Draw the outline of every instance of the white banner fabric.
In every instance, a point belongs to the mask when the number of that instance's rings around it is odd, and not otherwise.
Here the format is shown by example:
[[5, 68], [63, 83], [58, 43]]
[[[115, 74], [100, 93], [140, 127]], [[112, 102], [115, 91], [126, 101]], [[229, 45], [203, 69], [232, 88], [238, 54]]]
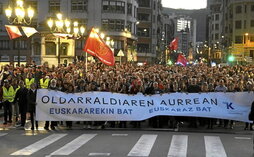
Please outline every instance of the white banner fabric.
[[249, 122], [248, 117], [250, 111], [251, 105], [254, 100], [254, 92], [248, 92], [222, 93], [221, 92], [205, 93], [173, 93], [167, 94], [146, 96], [142, 94], [131, 95], [106, 92], [95, 92], [73, 93], [63, 93], [63, 92], [45, 89], [39, 89], [37, 93], [36, 120], [43, 121], [138, 121], [148, 119], [148, 118], [160, 115], [167, 116], [183, 116], [202, 117], [206, 117], [235, 120], [245, 122]]

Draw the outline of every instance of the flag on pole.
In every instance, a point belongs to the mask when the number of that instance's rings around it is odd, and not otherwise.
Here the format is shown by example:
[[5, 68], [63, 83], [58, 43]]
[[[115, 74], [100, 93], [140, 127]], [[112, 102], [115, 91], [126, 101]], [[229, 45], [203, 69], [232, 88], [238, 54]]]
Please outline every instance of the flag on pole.
[[174, 38], [174, 40], [172, 40], [169, 46], [169, 49], [172, 50], [177, 50], [178, 48], [178, 38]]
[[97, 57], [102, 62], [107, 65], [112, 66], [114, 66], [115, 60], [113, 51], [111, 49], [103, 40], [95, 30], [93, 27], [86, 42], [84, 46], [83, 52], [84, 51], [92, 55]]
[[18, 27], [19, 26], [9, 25], [5, 25], [6, 30], [11, 40], [22, 36], [22, 35]]
[[181, 54], [179, 54], [177, 59], [177, 63], [179, 63], [184, 66], [188, 65], [187, 64], [187, 59]]
[[31, 27], [27, 27], [23, 26], [21, 27], [23, 31], [28, 38], [34, 34], [38, 32], [35, 28]]

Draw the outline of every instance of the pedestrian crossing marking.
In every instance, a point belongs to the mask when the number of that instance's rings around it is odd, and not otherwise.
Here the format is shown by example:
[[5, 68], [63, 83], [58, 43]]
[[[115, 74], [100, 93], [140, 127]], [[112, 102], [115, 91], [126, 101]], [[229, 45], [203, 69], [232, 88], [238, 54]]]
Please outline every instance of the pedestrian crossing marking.
[[128, 136], [128, 134], [112, 134], [112, 136]]
[[242, 140], [251, 140], [251, 138], [249, 137], [235, 137], [235, 139]]
[[169, 147], [168, 157], [185, 157], [187, 156], [187, 152], [188, 136], [186, 135], [173, 135], [171, 142], [170, 149]]
[[84, 134], [80, 136], [75, 139], [62, 147], [54, 152], [49, 155], [69, 155], [86, 143], [96, 136], [98, 134]]
[[34, 153], [51, 144], [58, 140], [67, 135], [68, 134], [52, 134], [45, 138], [38, 141], [33, 144], [26, 147], [11, 154], [12, 155], [19, 155], [17, 156], [26, 155], [30, 155]]
[[9, 133], [0, 133], [0, 137], [3, 136], [7, 135]]
[[138, 141], [134, 146], [130, 152], [129, 152], [128, 156], [137, 156], [148, 157], [153, 146], [156, 140], [157, 136], [158, 135], [142, 135]]
[[89, 153], [88, 156], [110, 156], [110, 153]]
[[[156, 134], [142, 134], [137, 140], [135, 144], [129, 152], [127, 156], [130, 157], [148, 157], [157, 139], [158, 135]], [[48, 152], [49, 155], [45, 157], [50, 157], [56, 155], [61, 155], [66, 156], [70, 155], [79, 149], [84, 145], [89, 142], [97, 136], [97, 134], [82, 134], [77, 137], [59, 148], [55, 149], [57, 151], [51, 152], [53, 153]], [[11, 154], [13, 156], [24, 156], [31, 155], [36, 152], [37, 152], [55, 142], [56, 142], [68, 134], [52, 134], [30, 145]], [[172, 135], [171, 142], [168, 151], [167, 157], [187, 157], [188, 143], [188, 139], [189, 135]], [[223, 144], [219, 136], [204, 136], [204, 140], [205, 150], [206, 157], [227, 157]], [[90, 156], [110, 156], [111, 152], [92, 152], [86, 155]], [[241, 139], [248, 140], [252, 138], [248, 137], [234, 137], [233, 135], [233, 139]], [[127, 134], [112, 134], [112, 136], [120, 136], [124, 135], [130, 136]], [[7, 133], [0, 133], [0, 137], [9, 134]]]
[[220, 137], [216, 136], [204, 136], [205, 143], [206, 157], [227, 157], [224, 147], [220, 139]]

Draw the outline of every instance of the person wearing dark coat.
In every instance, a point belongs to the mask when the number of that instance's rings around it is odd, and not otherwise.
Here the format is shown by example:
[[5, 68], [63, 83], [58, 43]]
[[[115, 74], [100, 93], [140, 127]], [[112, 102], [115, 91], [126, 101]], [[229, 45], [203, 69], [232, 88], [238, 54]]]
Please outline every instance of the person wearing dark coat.
[[[37, 92], [36, 85], [35, 83], [32, 83], [30, 87], [32, 88], [30, 89], [29, 90], [27, 95], [28, 107], [28, 112], [30, 113], [31, 121], [31, 126], [32, 124], [31, 130], [34, 130], [34, 119], [35, 115], [36, 101], [36, 96]], [[36, 129], [38, 129], [38, 121], [35, 122], [36, 126]]]
[[[44, 128], [45, 130], [49, 130], [49, 123], [51, 123], [50, 126], [51, 130], [55, 130], [56, 125], [57, 127], [57, 122], [55, 121], [50, 121], [52, 122], [46, 121], [45, 124]], [[54, 79], [53, 78], [50, 82], [50, 84], [49, 89], [53, 90], [57, 90], [56, 83], [58, 82]]]
[[21, 127], [24, 127], [25, 125], [26, 120], [27, 106], [27, 97], [28, 89], [25, 87], [24, 82], [25, 81], [20, 81], [19, 84], [20, 88], [17, 90], [16, 95], [14, 100], [15, 104], [17, 101], [19, 108], [19, 112], [21, 116]]
[[[251, 110], [249, 114], [249, 117], [248, 117], [251, 122], [252, 120], [252, 123], [250, 123], [250, 130], [252, 131], [253, 130], [252, 125], [253, 127], [254, 115], [254, 100], [252, 103]], [[243, 130], [247, 130], [249, 125], [249, 123], [246, 123], [245, 129]]]
[[[70, 83], [68, 84], [67, 93], [74, 93], [74, 86]], [[66, 125], [70, 130], [72, 127], [72, 121], [66, 121]]]
[[[196, 78], [192, 78], [190, 84], [187, 88], [187, 92], [190, 93], [200, 93], [201, 91], [201, 87], [197, 84], [197, 80]], [[189, 126], [187, 127], [193, 128], [197, 128], [198, 126], [198, 118], [196, 117], [190, 117], [188, 118], [189, 120]]]

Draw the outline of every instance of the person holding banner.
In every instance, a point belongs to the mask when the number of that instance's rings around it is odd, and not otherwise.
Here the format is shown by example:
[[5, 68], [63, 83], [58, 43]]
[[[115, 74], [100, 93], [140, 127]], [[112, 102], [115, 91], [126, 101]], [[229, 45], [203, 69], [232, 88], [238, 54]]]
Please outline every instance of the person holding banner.
[[[201, 88], [197, 83], [197, 79], [198, 78], [194, 77], [188, 81], [191, 81], [189, 82], [189, 86], [187, 88], [187, 92], [190, 93], [199, 93], [201, 92]], [[190, 124], [189, 122], [189, 127], [192, 128], [196, 128], [198, 127], [197, 120], [199, 118], [195, 117], [190, 117], [189, 120]]]
[[[228, 88], [225, 86], [225, 82], [224, 79], [220, 79], [217, 86], [215, 88], [215, 92], [225, 92], [223, 93], [227, 92]], [[219, 122], [218, 127], [222, 127], [223, 123], [223, 120], [221, 119], [219, 119]]]
[[[74, 86], [70, 83], [68, 84], [67, 93], [74, 93], [75, 91], [74, 90]], [[66, 124], [67, 128], [72, 129], [72, 121], [66, 121]]]
[[[249, 120], [254, 121], [254, 103], [253, 101], [251, 108], [251, 110], [249, 116]], [[251, 92], [253, 88], [252, 84], [249, 80], [246, 85], [246, 88], [248, 92]], [[252, 132], [253, 128], [253, 122], [251, 123], [247, 123], [246, 121], [244, 130], [248, 130], [248, 126]]]
[[[50, 82], [50, 84], [49, 89], [53, 90], [57, 90], [56, 85], [57, 81], [54, 79], [53, 78]], [[57, 126], [57, 122], [55, 121], [51, 121], [51, 122], [50, 126], [51, 130], [55, 130], [55, 126]], [[46, 121], [45, 124], [44, 128], [45, 130], [49, 130], [49, 121]]]
[[[249, 114], [249, 117], [248, 117], [251, 122], [252, 120], [252, 123], [250, 123], [250, 130], [252, 131], [253, 130], [252, 125], [253, 127], [254, 115], [254, 100], [252, 103], [251, 110]], [[246, 123], [245, 131], [246, 129], [247, 131], [248, 125], [248, 123]]]
[[[37, 91], [35, 82], [34, 84], [33, 82], [30, 86], [30, 90], [29, 90], [27, 95], [28, 107], [28, 112], [30, 113], [31, 123], [31, 130], [34, 130], [34, 121], [35, 115], [36, 101], [36, 97]], [[36, 130], [38, 130], [38, 121], [35, 121]]]

